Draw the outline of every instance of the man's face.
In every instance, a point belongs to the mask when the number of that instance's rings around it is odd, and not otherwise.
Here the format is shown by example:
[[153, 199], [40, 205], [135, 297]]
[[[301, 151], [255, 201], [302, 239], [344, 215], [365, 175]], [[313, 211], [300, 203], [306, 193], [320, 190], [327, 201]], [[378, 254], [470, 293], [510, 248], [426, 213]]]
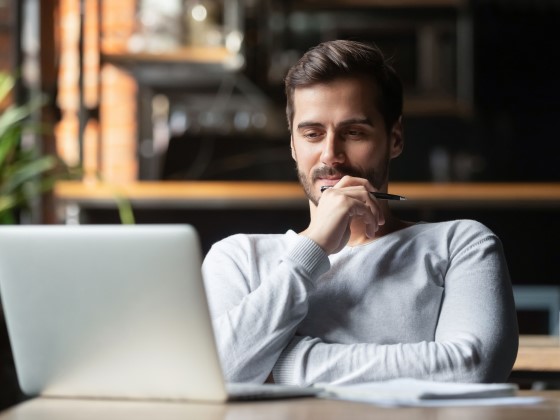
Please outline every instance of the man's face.
[[376, 190], [386, 191], [389, 161], [400, 154], [402, 150], [402, 131], [400, 121], [387, 133], [383, 118], [377, 108], [376, 101], [377, 90], [372, 82], [364, 78], [343, 78], [326, 83], [297, 88], [294, 93], [294, 115], [292, 127], [292, 156], [297, 163], [298, 176], [310, 201], [317, 205], [321, 195], [320, 187], [335, 185], [345, 174], [368, 179]]

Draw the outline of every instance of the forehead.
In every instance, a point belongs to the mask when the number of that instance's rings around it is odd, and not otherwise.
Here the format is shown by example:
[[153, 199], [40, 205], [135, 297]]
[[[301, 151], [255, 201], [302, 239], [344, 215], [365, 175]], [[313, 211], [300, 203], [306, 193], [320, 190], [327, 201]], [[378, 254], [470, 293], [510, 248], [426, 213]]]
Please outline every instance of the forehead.
[[370, 79], [363, 77], [355, 77], [351, 78], [339, 78], [332, 81], [297, 87], [294, 91], [294, 121], [311, 118], [328, 113], [348, 114], [359, 113], [367, 115], [378, 114], [378, 92], [376, 84]]

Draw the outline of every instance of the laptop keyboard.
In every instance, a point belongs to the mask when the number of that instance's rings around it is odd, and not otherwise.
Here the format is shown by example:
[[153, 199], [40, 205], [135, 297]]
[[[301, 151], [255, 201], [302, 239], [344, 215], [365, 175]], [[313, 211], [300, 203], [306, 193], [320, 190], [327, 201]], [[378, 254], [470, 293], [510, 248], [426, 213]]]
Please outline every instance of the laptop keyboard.
[[302, 387], [285, 385], [271, 384], [230, 383], [226, 387], [228, 394], [230, 400], [254, 400], [277, 399], [285, 398], [310, 397], [317, 395], [320, 390], [316, 388]]

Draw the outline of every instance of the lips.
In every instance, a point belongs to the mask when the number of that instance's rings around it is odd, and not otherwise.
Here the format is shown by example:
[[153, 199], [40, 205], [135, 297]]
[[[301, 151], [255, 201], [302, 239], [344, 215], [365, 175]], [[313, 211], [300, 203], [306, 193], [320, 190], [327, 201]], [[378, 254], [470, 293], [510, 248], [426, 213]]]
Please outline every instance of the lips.
[[324, 166], [314, 170], [312, 176], [312, 180], [315, 185], [332, 187], [338, 183], [344, 175], [356, 176], [360, 176], [359, 171], [352, 167], [344, 165], [340, 165], [336, 167], [328, 166]]
[[327, 186], [331, 187], [335, 185], [339, 182], [341, 178], [337, 177], [337, 178], [332, 177], [329, 177], [325, 178], [320, 178], [316, 181], [322, 186]]

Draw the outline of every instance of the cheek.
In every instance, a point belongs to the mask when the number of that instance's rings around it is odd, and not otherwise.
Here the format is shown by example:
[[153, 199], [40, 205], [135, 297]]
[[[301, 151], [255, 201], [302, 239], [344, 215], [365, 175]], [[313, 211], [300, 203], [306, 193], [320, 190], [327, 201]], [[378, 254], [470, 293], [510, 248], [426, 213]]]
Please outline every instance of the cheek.
[[315, 147], [311, 144], [301, 143], [298, 144], [292, 143], [292, 150], [291, 148], [292, 157], [298, 162], [298, 166], [309, 164], [317, 155], [320, 155], [320, 147]]
[[374, 162], [378, 160], [380, 156], [383, 152], [380, 147], [376, 146], [376, 144], [371, 142], [364, 142], [357, 145], [350, 150], [347, 151], [347, 155], [349, 159], [358, 162]]
[[372, 143], [367, 143], [361, 146], [353, 148], [352, 151], [347, 153], [347, 158], [350, 165], [360, 169], [361, 171], [366, 172], [373, 168], [378, 168], [384, 165], [389, 158], [388, 153], [389, 149], [378, 144]]

